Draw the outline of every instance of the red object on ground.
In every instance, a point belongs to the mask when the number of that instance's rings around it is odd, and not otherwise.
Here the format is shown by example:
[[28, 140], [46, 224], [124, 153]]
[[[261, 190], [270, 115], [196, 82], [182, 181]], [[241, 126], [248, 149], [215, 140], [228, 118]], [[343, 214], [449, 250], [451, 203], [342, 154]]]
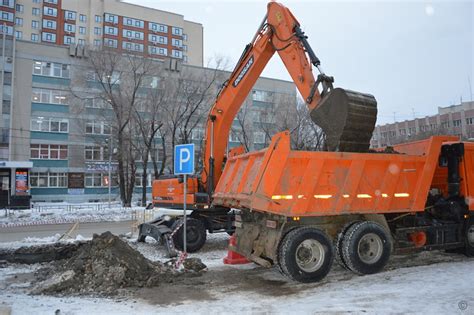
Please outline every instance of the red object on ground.
[[229, 245], [228, 255], [223, 260], [224, 264], [233, 265], [251, 263], [248, 259], [241, 255], [235, 252], [230, 249], [230, 246], [235, 246], [236, 244], [236, 239], [235, 235], [230, 236]]

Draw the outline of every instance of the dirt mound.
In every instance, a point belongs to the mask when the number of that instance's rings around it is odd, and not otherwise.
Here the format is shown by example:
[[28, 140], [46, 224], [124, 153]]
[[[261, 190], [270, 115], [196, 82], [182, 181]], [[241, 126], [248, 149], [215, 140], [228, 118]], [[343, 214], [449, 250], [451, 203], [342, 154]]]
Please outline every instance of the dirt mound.
[[144, 256], [118, 237], [109, 232], [99, 235], [95, 235], [91, 241], [81, 246], [71, 258], [56, 262], [53, 267], [41, 269], [37, 274], [39, 281], [32, 293], [70, 293], [114, 295], [119, 288], [134, 287], [153, 287], [162, 283], [171, 282], [178, 274], [173, 268], [147, 260]]

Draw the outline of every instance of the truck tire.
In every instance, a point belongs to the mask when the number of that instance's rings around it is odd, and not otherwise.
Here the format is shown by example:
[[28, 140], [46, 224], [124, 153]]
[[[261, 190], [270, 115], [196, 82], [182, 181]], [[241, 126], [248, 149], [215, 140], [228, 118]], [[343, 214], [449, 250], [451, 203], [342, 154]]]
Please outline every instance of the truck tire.
[[466, 233], [465, 238], [466, 236], [464, 254], [469, 257], [474, 257], [474, 217], [470, 217], [467, 222], [466, 227]]
[[[206, 241], [207, 233], [205, 226], [201, 220], [193, 218], [187, 218], [187, 252], [191, 253], [199, 251], [204, 245]], [[173, 232], [179, 226], [180, 226], [173, 236], [173, 240], [174, 244], [177, 249], [182, 251], [184, 249], [183, 242], [183, 219], [177, 219], [174, 223], [171, 229]]]
[[345, 261], [343, 256], [342, 249], [343, 248], [342, 243], [344, 236], [349, 228], [356, 223], [361, 222], [359, 221], [353, 221], [348, 223], [341, 229], [336, 238], [335, 245], [335, 261], [342, 267], [347, 270], [350, 270]]
[[349, 227], [343, 237], [342, 244], [342, 256], [345, 263], [350, 270], [358, 274], [373, 274], [382, 270], [389, 260], [391, 252], [391, 237], [384, 227], [377, 223], [370, 221], [357, 222]]
[[278, 262], [281, 272], [291, 279], [300, 282], [307, 283], [321, 281], [329, 272], [332, 265], [334, 256], [333, 245], [331, 241], [325, 233], [318, 229], [310, 227], [301, 227], [291, 231], [284, 237], [280, 243], [278, 255]]

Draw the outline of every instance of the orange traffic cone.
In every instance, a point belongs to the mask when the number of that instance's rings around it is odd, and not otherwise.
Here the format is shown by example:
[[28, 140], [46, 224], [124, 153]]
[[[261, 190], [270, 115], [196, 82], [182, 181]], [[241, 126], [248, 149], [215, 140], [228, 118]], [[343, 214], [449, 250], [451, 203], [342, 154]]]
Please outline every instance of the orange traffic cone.
[[236, 238], [235, 234], [230, 237], [228, 255], [223, 260], [224, 264], [234, 265], [237, 264], [243, 264], [250, 263], [250, 261], [243, 256], [233, 251], [232, 251], [231, 247], [235, 247], [236, 245]]

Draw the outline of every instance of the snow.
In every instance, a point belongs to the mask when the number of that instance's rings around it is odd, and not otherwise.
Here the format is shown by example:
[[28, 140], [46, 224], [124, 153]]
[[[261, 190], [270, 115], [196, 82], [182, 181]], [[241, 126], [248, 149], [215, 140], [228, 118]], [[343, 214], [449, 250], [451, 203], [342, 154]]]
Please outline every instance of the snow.
[[157, 208], [149, 210], [142, 207], [136, 207], [126, 208], [116, 203], [111, 204], [110, 206], [106, 203], [87, 203], [79, 204], [57, 203], [52, 204], [36, 204], [34, 208], [23, 210], [5, 210], [0, 212], [0, 228], [8, 227], [47, 224], [72, 223], [79, 222], [83, 223], [90, 222], [111, 222], [137, 220], [142, 222], [151, 220], [162, 215], [180, 215], [184, 212], [181, 210], [174, 210], [162, 208]]
[[[330, 313], [381, 314], [429, 313], [434, 314], [474, 314], [474, 296], [472, 292], [474, 280], [474, 260], [458, 255], [441, 252], [426, 252], [411, 256], [393, 256], [386, 271], [372, 275], [358, 276], [341, 268], [335, 264], [327, 278], [320, 283], [304, 284], [292, 282], [283, 277], [276, 269], [266, 269], [253, 264], [229, 266], [222, 263], [222, 259], [227, 253], [228, 236], [224, 234], [209, 234], [207, 243], [200, 252], [191, 254], [190, 257], [199, 257], [208, 266], [208, 270], [203, 276], [195, 278], [194, 282], [185, 284], [173, 283], [171, 287], [161, 286], [152, 290], [151, 296], [130, 293], [125, 297], [108, 298], [86, 297], [61, 297], [28, 295], [29, 275], [41, 266], [9, 265], [0, 269], [0, 311], [11, 308], [12, 314], [51, 314], [58, 310], [63, 314], [149, 314], [153, 313], [216, 314], [235, 312], [246, 314], [260, 313], [277, 314], [326, 314]], [[133, 239], [128, 242], [149, 259], [163, 262], [169, 259], [165, 249], [157, 244], [153, 239], [147, 238], [146, 243], [138, 243]], [[167, 303], [158, 302], [156, 298], [163, 294], [163, 291], [177, 292], [178, 297]], [[40, 243], [54, 241], [55, 237], [39, 239], [29, 238], [25, 242]], [[193, 298], [180, 290], [187, 289], [202, 294], [201, 298]], [[15, 276], [25, 278], [24, 282], [13, 283], [9, 279]]]
[[[364, 277], [354, 277], [349, 280], [317, 284], [305, 285], [306, 289], [296, 294], [290, 294], [277, 297], [272, 297], [252, 291], [230, 292], [223, 293], [211, 290], [212, 299], [201, 301], [184, 301], [179, 304], [167, 306], [151, 304], [139, 299], [107, 299], [103, 298], [31, 296], [24, 293], [3, 293], [0, 297], [0, 305], [12, 307], [12, 314], [50, 314], [57, 310], [61, 310], [61, 314], [100, 314], [161, 313], [212, 314], [227, 313], [231, 311], [246, 314], [254, 313], [285, 314], [291, 313], [298, 314], [357, 313], [380, 314], [424, 313], [439, 314], [474, 314], [474, 297], [472, 293], [472, 272], [474, 264], [471, 260], [463, 262], [447, 263], [394, 270]], [[466, 304], [468, 309], [461, 310]]]
[[85, 241], [91, 238], [86, 238], [79, 234], [75, 238], [65, 237], [62, 239], [60, 239], [62, 235], [60, 234], [55, 234], [55, 235], [44, 237], [26, 237], [22, 241], [8, 242], [0, 242], [0, 249], [14, 249], [27, 246], [44, 245], [57, 243], [59, 242], [64, 243], [68, 243], [78, 241]]

